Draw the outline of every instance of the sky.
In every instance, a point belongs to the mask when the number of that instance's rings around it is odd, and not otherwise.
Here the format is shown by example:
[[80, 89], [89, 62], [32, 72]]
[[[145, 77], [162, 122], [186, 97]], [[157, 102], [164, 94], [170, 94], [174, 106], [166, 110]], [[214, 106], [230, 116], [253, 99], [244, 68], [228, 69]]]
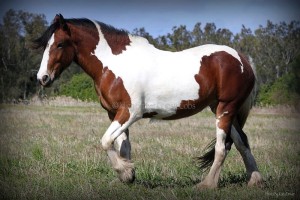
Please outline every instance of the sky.
[[288, 23], [293, 20], [300, 20], [300, 4], [295, 0], [200, 0], [105, 0], [48, 0], [2, 0], [0, 3], [0, 10], [1, 24], [4, 14], [10, 9], [21, 10], [33, 13], [45, 14], [48, 23], [51, 23], [55, 15], [60, 13], [66, 18], [81, 18], [83, 17], [104, 22], [118, 28], [126, 29], [130, 32], [135, 28], [139, 28], [143, 27], [154, 37], [172, 32], [172, 27], [182, 25], [186, 25], [188, 30], [192, 30], [194, 26], [197, 22], [201, 22], [203, 28], [206, 23], [215, 23], [218, 28], [226, 28], [234, 33], [238, 33], [244, 25], [254, 31], [260, 25], [266, 26], [267, 20], [277, 23], [284, 21]]

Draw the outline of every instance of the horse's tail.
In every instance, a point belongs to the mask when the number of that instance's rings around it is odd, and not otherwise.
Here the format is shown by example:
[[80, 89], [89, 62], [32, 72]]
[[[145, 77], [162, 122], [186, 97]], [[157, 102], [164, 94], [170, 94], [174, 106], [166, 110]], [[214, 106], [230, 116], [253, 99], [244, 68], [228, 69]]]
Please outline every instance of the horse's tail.
[[204, 151], [205, 153], [199, 157], [196, 157], [196, 160], [197, 158], [199, 164], [199, 168], [204, 171], [208, 170], [212, 165], [214, 160], [215, 152], [216, 137], [205, 147]]
[[[241, 129], [243, 128], [248, 117], [250, 111], [254, 104], [257, 92], [257, 84], [255, 79], [255, 83], [253, 88], [251, 92], [239, 110], [236, 117], [236, 123], [239, 123], [234, 127], [237, 129]], [[216, 139], [214, 138], [204, 149], [204, 154], [201, 156], [196, 158], [199, 160], [199, 168], [205, 172], [208, 168], [212, 166], [214, 160]], [[248, 139], [247, 138], [246, 134], [242, 131], [238, 131], [245, 146], [249, 147]], [[249, 63], [251, 67], [256, 79], [256, 69], [251, 57], [250, 56], [249, 61]], [[244, 59], [247, 63], [248, 60]], [[244, 57], [242, 58], [246, 58], [242, 55], [239, 55]]]

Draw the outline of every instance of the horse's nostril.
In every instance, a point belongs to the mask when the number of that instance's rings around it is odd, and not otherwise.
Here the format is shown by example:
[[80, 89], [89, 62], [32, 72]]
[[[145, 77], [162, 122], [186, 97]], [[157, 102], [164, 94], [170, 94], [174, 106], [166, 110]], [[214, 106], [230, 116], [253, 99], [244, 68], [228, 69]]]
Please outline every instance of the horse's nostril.
[[48, 85], [48, 84], [50, 81], [50, 76], [48, 75], [43, 75], [41, 80], [40, 81], [41, 85], [45, 85], [44, 86]]
[[42, 78], [42, 80], [44, 83], [48, 82], [49, 75], [48, 77], [48, 75], [44, 75]]

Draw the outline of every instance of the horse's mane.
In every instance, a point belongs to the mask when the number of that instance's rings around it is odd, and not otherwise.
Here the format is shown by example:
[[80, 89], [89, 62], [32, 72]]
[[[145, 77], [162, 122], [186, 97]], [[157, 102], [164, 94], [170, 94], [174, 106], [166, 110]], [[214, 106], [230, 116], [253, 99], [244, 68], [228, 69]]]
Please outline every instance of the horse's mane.
[[[43, 34], [42, 36], [37, 39], [33, 41], [33, 48], [37, 49], [41, 48], [45, 49], [47, 45], [49, 40], [52, 35], [60, 26], [59, 22], [57, 21], [51, 24]], [[73, 18], [71, 19], [65, 19], [65, 22], [77, 26], [87, 27], [90, 28], [96, 28], [94, 22], [86, 18]], [[101, 31], [108, 34], [113, 33], [117, 35], [127, 35], [128, 33], [127, 31], [122, 29], [118, 29], [110, 25], [108, 25], [104, 23], [96, 21], [100, 26], [101, 27]]]
[[31, 46], [35, 49], [37, 49], [41, 48], [45, 49], [47, 45], [49, 40], [52, 35], [56, 30], [59, 26], [59, 24], [57, 23], [52, 23], [43, 34], [42, 36], [37, 39], [33, 40], [33, 45]]
[[123, 29], [118, 29], [110, 25], [106, 24], [102, 22], [97, 21], [98, 24], [100, 25], [101, 29], [102, 32], [110, 34], [124, 35], [128, 35], [128, 31], [127, 31]]

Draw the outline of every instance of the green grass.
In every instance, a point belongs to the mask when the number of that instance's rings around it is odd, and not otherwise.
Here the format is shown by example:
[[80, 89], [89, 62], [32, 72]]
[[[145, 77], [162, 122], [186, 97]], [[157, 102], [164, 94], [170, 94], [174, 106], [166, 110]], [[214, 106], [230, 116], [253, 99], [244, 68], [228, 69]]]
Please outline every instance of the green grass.
[[215, 132], [215, 117], [206, 110], [199, 114], [182, 120], [162, 122], [151, 122], [144, 120], [139, 121], [130, 128], [130, 136], [132, 144], [132, 156], [135, 164], [137, 177], [135, 183], [129, 185], [123, 184], [116, 180], [116, 174], [111, 168], [106, 154], [101, 148], [100, 141], [101, 137], [109, 125], [107, 114], [98, 106], [46, 106], [0, 105], [0, 199], [299, 199], [300, 173], [300, 139], [299, 114], [275, 113], [267, 109], [262, 111], [255, 109], [251, 114], [245, 128], [253, 152], [265, 181], [265, 188], [250, 188], [246, 187], [247, 179], [241, 157], [234, 146], [226, 159], [221, 175], [220, 188], [212, 190], [197, 191], [194, 186], [206, 175], [197, 169], [194, 158], [200, 155], [204, 147], [213, 139]]

